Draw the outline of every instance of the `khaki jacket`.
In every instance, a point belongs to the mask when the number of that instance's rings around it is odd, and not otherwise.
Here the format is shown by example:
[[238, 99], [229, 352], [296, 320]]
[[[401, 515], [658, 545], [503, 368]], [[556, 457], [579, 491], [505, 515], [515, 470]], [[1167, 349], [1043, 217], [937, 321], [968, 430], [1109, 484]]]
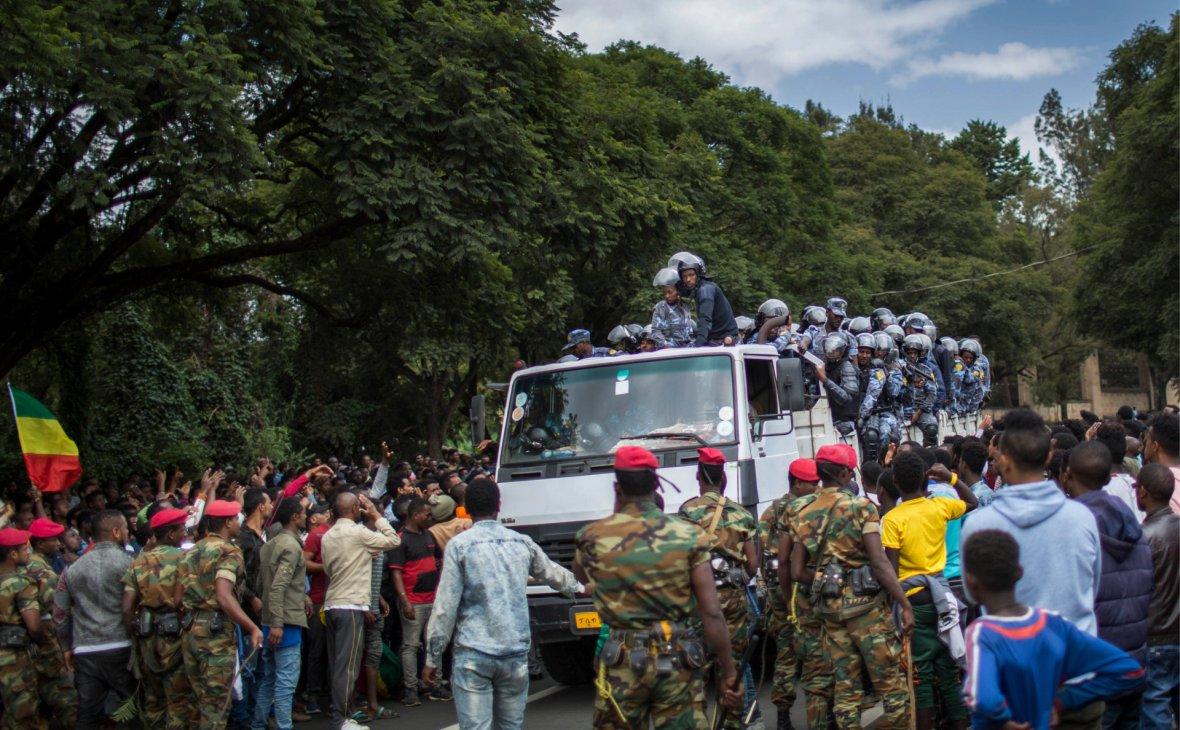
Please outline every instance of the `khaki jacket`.
[[260, 550], [258, 579], [254, 590], [262, 601], [263, 607], [261, 616], [263, 624], [272, 628], [281, 628], [285, 625], [307, 626], [307, 618], [304, 610], [306, 566], [301, 543], [298, 538], [289, 531], [283, 530], [265, 544]]

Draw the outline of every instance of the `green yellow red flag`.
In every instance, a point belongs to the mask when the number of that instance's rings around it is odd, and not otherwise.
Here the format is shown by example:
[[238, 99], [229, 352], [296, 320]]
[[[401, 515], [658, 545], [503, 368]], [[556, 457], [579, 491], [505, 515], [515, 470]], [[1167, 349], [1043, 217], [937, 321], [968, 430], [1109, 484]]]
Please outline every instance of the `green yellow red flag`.
[[20, 443], [31, 483], [43, 492], [60, 492], [72, 486], [79, 478], [82, 473], [77, 445], [65, 433], [56, 417], [40, 402], [27, 393], [8, 385]]

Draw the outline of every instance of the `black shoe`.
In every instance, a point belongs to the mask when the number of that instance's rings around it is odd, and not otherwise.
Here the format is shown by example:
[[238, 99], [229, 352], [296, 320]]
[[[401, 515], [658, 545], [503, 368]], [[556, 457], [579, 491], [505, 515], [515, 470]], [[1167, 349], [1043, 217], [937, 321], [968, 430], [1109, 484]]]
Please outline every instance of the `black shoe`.
[[792, 730], [792, 726], [789, 708], [779, 708], [777, 714], [777, 721], [776, 730]]

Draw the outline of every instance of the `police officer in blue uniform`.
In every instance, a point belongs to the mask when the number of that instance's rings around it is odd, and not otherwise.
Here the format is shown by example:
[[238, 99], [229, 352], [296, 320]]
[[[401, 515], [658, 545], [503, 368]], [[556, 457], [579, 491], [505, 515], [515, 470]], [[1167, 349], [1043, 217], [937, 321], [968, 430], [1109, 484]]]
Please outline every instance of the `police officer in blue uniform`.
[[685, 251], [674, 255], [669, 261], [668, 268], [675, 267], [679, 273], [682, 293], [696, 300], [697, 325], [693, 344], [697, 346], [720, 345], [736, 342], [738, 330], [732, 308], [721, 289], [706, 275], [705, 262], [698, 256]]
[[584, 359], [592, 357], [605, 357], [609, 355], [609, 350], [604, 347], [597, 347], [592, 345], [590, 332], [586, 329], [574, 329], [569, 332], [566, 345], [561, 349], [568, 354], [558, 361], [562, 362], [574, 359]]
[[831, 334], [823, 339], [825, 367], [816, 369], [817, 378], [824, 386], [827, 392], [835, 428], [841, 435], [846, 436], [854, 430], [860, 398], [860, 385], [857, 367], [847, 356], [847, 340], [840, 335]]
[[668, 267], [660, 270], [653, 279], [653, 285], [661, 290], [663, 298], [654, 305], [650, 323], [651, 333], [661, 347], [684, 347], [694, 343], [696, 326], [689, 310], [680, 297], [680, 273], [674, 268]]

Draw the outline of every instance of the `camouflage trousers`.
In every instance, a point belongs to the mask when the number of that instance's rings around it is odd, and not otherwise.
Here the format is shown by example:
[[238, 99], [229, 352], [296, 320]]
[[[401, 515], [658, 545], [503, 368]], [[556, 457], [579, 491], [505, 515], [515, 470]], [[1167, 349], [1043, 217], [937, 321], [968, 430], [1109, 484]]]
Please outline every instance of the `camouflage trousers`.
[[[744, 587], [718, 587], [717, 594], [729, 634], [733, 664], [739, 671], [743, 655], [749, 643], [750, 624], [751, 618], [749, 600]], [[722, 727], [728, 730], [739, 730], [742, 726], [740, 712], [729, 712]], [[709, 670], [705, 673], [709, 677], [716, 667], [716, 662], [710, 662]]]
[[[800, 681], [804, 692], [808, 728], [827, 728], [833, 697], [834, 674], [823, 644], [824, 624], [816, 615], [809, 602], [801, 596], [796, 599], [796, 624], [794, 628], [794, 651], [801, 668]], [[800, 587], [800, 592], [806, 589]]]
[[[600, 686], [595, 704], [593, 727], [614, 730], [633, 730], [649, 727], [649, 723], [656, 728], [667, 728], [671, 730], [695, 730], [706, 726], [704, 684], [700, 670], [679, 669], [664, 677], [657, 677], [655, 661], [648, 661], [644, 671], [636, 674], [625, 661], [619, 666], [599, 669]], [[614, 704], [603, 696], [603, 688], [608, 688]], [[620, 709], [625, 719], [620, 718]]]
[[198, 717], [198, 707], [190, 700], [190, 684], [185, 670], [182, 647], [174, 638], [154, 636], [136, 639], [136, 654], [141, 684], [141, 705], [146, 727], [182, 730], [196, 725]]
[[33, 644], [30, 648], [30, 657], [37, 674], [38, 693], [42, 707], [50, 719], [50, 727], [73, 728], [76, 723], [78, 700], [77, 692], [66, 670], [62, 654], [55, 634], [51, 630], [42, 644]]
[[795, 649], [794, 625], [790, 622], [787, 607], [779, 600], [773, 600], [768, 611], [767, 638], [774, 641], [776, 652], [773, 667], [771, 700], [780, 713], [789, 712], [795, 701], [797, 688], [797, 679], [799, 672], [799, 663]]
[[861, 677], [862, 667], [866, 670], [873, 686], [884, 706], [884, 714], [876, 726], [882, 730], [908, 728], [909, 705], [908, 694], [901, 664], [901, 648], [892, 617], [884, 601], [878, 600], [867, 613], [842, 621], [829, 617], [824, 617], [823, 650], [834, 669], [834, 710], [838, 728], [859, 728], [862, 694]]
[[209, 626], [211, 612], [201, 612], [190, 628], [182, 634], [182, 643], [184, 674], [191, 689], [191, 700], [199, 712], [199, 718], [193, 726], [205, 730], [223, 730], [229, 709], [231, 686], [235, 667], [237, 647], [232, 622], [223, 617], [224, 624], [216, 634], [212, 633]]
[[1, 648], [0, 653], [0, 698], [3, 702], [4, 711], [2, 726], [10, 729], [37, 727], [39, 707], [37, 676], [28, 649]]

